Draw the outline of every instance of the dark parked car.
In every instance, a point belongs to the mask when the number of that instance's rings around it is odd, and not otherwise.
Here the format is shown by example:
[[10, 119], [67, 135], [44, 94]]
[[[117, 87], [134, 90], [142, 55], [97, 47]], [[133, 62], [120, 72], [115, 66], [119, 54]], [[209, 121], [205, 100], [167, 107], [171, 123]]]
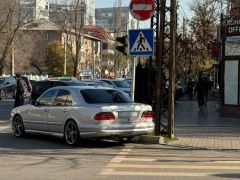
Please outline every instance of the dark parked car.
[[66, 81], [52, 80], [45, 80], [41, 81], [35, 81], [33, 84], [32, 89], [30, 102], [32, 100], [37, 100], [37, 99], [41, 94], [47, 90], [52, 87], [61, 86], [87, 86], [83, 83], [79, 82]]
[[121, 78], [119, 79], [99, 79], [99, 80], [107, 83], [112, 86], [112, 87], [120, 90], [126, 93], [131, 97], [131, 85], [128, 80], [127, 82], [125, 79], [121, 79]]
[[15, 95], [16, 87], [16, 80], [12, 77], [1, 77], [0, 75], [0, 100], [4, 100], [6, 96], [11, 95], [9, 96], [13, 96]]

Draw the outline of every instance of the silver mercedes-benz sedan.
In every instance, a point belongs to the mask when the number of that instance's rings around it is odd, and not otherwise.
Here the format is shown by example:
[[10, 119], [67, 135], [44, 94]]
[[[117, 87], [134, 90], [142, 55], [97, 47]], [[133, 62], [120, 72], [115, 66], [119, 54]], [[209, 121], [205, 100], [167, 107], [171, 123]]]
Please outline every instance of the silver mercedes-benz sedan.
[[10, 118], [14, 135], [17, 137], [23, 136], [26, 131], [34, 131], [52, 133], [60, 133], [69, 145], [74, 145], [78, 143], [80, 138], [102, 138], [111, 137], [128, 138], [140, 135], [151, 133], [154, 127], [152, 109], [150, 105], [141, 104], [132, 102], [128, 95], [122, 91], [110, 88], [101, 87], [79, 86], [60, 86], [49, 89], [45, 92], [34, 102], [34, 101], [30, 104], [21, 106], [13, 109]]

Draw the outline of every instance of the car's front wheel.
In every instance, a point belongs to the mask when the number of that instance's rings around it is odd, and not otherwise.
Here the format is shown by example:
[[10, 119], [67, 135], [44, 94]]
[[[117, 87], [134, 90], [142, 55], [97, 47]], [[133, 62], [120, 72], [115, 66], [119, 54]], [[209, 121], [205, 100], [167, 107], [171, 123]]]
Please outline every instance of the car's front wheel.
[[70, 145], [77, 145], [80, 139], [80, 137], [79, 130], [77, 124], [73, 121], [71, 120], [67, 122], [64, 129], [64, 138], [67, 144]]
[[25, 134], [25, 130], [22, 118], [18, 115], [14, 117], [12, 126], [13, 128], [13, 132], [16, 137], [21, 137]]
[[4, 90], [2, 89], [0, 92], [0, 100], [4, 100], [6, 96], [6, 94]]

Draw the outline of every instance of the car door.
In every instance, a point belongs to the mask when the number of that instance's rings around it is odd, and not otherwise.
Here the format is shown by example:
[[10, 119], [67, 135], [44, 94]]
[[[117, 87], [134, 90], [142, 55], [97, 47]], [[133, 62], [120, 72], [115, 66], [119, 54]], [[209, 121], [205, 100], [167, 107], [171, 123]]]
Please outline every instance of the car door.
[[52, 89], [54, 90], [49, 90], [42, 94], [37, 101], [36, 104], [29, 113], [29, 118], [28, 122], [29, 126], [30, 129], [44, 131], [48, 131], [48, 123], [47, 125], [48, 120], [48, 116], [50, 107], [52, 106], [55, 98], [58, 91], [57, 89]]
[[54, 132], [61, 132], [63, 124], [65, 121], [71, 110], [72, 104], [72, 96], [69, 90], [60, 89], [58, 92], [53, 105], [49, 108], [48, 125], [49, 131]]
[[14, 95], [15, 95], [16, 89], [16, 80], [14, 78], [10, 77], [9, 80], [10, 84], [9, 89], [9, 94]]
[[10, 79], [9, 78], [5, 78], [4, 84], [5, 88], [5, 93], [8, 94], [11, 92]]

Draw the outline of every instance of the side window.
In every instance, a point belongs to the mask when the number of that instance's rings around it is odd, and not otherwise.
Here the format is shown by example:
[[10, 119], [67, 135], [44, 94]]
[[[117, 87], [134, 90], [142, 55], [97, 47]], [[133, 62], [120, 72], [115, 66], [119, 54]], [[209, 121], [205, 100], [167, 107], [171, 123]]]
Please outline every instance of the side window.
[[52, 106], [54, 99], [56, 95], [57, 90], [52, 90], [48, 91], [42, 95], [38, 101], [38, 105], [41, 106]]
[[5, 84], [8, 85], [10, 84], [10, 78], [6, 78], [5, 80]]
[[56, 97], [54, 104], [54, 106], [68, 106], [72, 105], [72, 101], [70, 92], [66, 90], [59, 90], [59, 91]]
[[13, 78], [11, 78], [11, 83], [14, 84], [16, 83], [16, 80]]
[[71, 94], [69, 94], [66, 101], [66, 106], [72, 106], [73, 100]]

